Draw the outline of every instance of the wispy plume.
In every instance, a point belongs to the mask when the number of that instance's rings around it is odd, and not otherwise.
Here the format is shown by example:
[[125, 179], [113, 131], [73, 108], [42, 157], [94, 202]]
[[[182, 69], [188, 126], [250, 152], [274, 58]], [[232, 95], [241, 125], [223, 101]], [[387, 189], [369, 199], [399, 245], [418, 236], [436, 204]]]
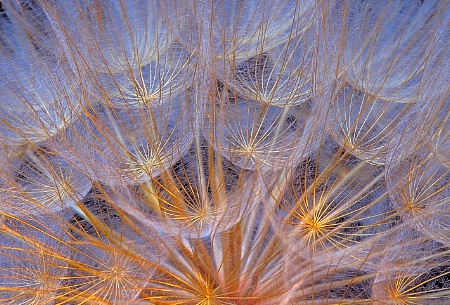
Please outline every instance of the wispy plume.
[[450, 94], [450, 2], [433, 0], [253, 1], [79, 0], [71, 1], [7, 0], [0, 4], [0, 304], [164, 304], [169, 305], [342, 304], [441, 305], [450, 303], [450, 123], [449, 116]]

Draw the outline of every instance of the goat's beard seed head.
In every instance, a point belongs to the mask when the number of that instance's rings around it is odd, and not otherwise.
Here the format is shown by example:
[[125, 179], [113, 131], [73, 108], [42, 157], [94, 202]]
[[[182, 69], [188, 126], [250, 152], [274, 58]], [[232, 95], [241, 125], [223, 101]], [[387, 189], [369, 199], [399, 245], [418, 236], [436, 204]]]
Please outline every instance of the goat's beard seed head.
[[0, 3], [0, 304], [267, 304], [450, 304], [450, 252], [449, 95], [450, 5], [448, 1], [355, 0], [337, 1], [210, 1], [120, 0], [32, 1], [7, 0]]

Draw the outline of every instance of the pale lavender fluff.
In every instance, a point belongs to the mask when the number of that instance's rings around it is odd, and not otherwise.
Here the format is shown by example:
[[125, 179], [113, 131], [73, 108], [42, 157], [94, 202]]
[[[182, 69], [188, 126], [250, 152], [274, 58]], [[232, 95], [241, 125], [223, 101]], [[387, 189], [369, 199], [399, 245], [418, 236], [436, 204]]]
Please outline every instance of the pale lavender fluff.
[[8, 0], [0, 2], [0, 304], [229, 305], [331, 304], [450, 305], [450, 2], [446, 0], [289, 0], [285, 1], [267, 0], [84, 0], [62, 1], [40, 0]]

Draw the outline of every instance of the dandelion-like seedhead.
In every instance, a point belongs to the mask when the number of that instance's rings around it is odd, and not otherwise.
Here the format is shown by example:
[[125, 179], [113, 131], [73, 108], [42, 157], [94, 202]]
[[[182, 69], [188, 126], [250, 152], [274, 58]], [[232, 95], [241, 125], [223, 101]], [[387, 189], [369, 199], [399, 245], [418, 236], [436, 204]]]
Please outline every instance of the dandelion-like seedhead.
[[73, 1], [9, 0], [0, 2], [0, 304], [200, 304], [207, 305], [230, 304], [406, 304], [437, 305], [450, 303], [450, 131], [449, 108], [450, 2], [437, 0], [253, 1], [79, 0]]

